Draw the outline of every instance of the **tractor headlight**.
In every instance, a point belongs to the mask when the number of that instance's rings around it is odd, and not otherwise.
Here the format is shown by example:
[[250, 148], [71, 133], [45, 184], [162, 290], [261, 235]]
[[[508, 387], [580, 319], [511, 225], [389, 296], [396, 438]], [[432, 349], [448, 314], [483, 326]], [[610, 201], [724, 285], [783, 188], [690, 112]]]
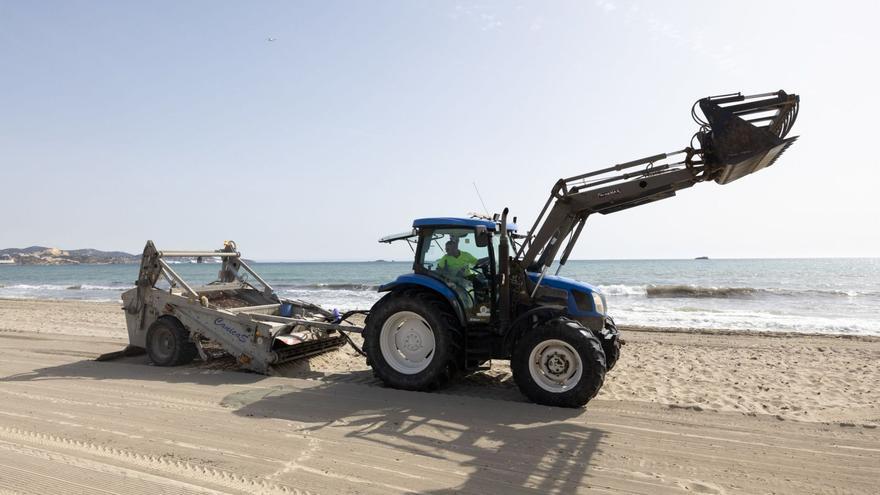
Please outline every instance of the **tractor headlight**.
[[594, 304], [594, 307], [597, 312], [601, 314], [605, 314], [605, 304], [603, 299], [600, 294], [596, 292], [592, 292], [592, 296]]

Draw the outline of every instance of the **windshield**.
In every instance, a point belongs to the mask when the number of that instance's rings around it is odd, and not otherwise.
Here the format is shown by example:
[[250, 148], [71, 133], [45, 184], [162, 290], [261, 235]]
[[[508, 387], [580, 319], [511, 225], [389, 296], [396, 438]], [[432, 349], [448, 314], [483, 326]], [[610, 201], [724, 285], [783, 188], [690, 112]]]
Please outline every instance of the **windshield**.
[[457, 275], [462, 276], [464, 271], [472, 268], [480, 259], [488, 257], [488, 246], [480, 247], [476, 245], [475, 231], [468, 229], [462, 229], [451, 228], [433, 230], [430, 234], [430, 239], [425, 245], [422, 251], [420, 263], [427, 270], [434, 271], [449, 272], [449, 275]]

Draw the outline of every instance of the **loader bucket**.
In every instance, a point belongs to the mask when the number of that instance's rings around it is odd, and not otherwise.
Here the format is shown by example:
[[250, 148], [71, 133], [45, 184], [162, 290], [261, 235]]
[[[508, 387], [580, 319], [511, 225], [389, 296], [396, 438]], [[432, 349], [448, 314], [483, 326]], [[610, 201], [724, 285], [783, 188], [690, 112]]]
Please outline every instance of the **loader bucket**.
[[701, 146], [703, 159], [711, 178], [720, 184], [726, 184], [769, 166], [795, 141], [798, 137], [785, 138], [797, 117], [799, 97], [779, 91], [774, 93], [746, 96], [739, 94], [705, 98], [697, 102], [707, 121], [702, 121], [695, 117], [702, 127], [697, 136]]

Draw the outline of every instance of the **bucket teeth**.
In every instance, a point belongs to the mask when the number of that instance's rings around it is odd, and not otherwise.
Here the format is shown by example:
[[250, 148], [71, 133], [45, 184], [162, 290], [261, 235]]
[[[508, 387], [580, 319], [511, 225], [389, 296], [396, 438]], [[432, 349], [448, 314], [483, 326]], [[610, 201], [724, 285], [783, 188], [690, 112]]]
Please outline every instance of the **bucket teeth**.
[[793, 144], [797, 137], [793, 137], [785, 140], [780, 144], [771, 148], [765, 152], [758, 153], [739, 162], [727, 165], [721, 168], [714, 180], [719, 184], [726, 184], [762, 169], [770, 166]]

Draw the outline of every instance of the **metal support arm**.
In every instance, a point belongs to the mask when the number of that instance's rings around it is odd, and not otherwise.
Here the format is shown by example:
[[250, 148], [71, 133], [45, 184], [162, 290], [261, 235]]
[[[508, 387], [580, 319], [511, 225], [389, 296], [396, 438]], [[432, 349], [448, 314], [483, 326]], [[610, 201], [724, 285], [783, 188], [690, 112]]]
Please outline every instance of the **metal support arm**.
[[[567, 260], [588, 216], [595, 213], [608, 214], [671, 197], [678, 191], [708, 180], [726, 184], [771, 165], [797, 138], [785, 138], [797, 117], [800, 97], [781, 91], [747, 96], [739, 93], [703, 98], [695, 103], [692, 115], [701, 128], [694, 136], [701, 146], [698, 150], [690, 147], [673, 152], [654, 155], [560, 180], [555, 184], [547, 201], [515, 257], [519, 265], [535, 272], [543, 272], [552, 264], [565, 238], [570, 237], [561, 262]], [[635, 172], [618, 173], [639, 166], [645, 167]], [[679, 161], [669, 160], [679, 155], [686, 155]], [[697, 105], [705, 118], [696, 115]]]
[[571, 235], [564, 257], [566, 261], [578, 237], [588, 216], [595, 213], [604, 214], [615, 212], [674, 196], [676, 191], [690, 187], [703, 180], [696, 167], [682, 167], [673, 169], [665, 169], [658, 173], [648, 170], [625, 181], [616, 180], [610, 184], [601, 180], [599, 186], [586, 185], [571, 190], [554, 201], [550, 210], [522, 257], [522, 264], [533, 271], [539, 271], [552, 264], [565, 238]]

